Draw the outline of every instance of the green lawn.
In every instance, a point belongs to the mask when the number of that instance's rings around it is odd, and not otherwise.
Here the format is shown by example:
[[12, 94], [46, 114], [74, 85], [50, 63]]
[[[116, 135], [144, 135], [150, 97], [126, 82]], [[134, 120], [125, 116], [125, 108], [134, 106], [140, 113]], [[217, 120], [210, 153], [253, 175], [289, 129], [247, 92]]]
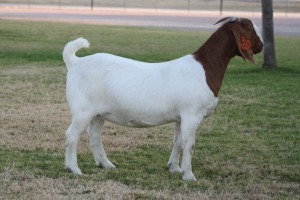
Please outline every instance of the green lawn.
[[11, 199], [66, 199], [70, 198], [93, 199], [121, 198], [126, 199], [197, 199], [201, 198], [216, 199], [300, 199], [300, 76], [299, 37], [276, 37], [278, 69], [271, 71], [261, 69], [262, 55], [257, 55], [258, 66], [246, 63], [239, 57], [232, 60], [227, 71], [220, 95], [220, 101], [214, 113], [202, 123], [197, 132], [196, 146], [193, 158], [193, 171], [198, 181], [194, 183], [181, 181], [181, 175], [168, 173], [166, 165], [172, 146], [173, 124], [147, 129], [129, 129], [107, 123], [103, 133], [104, 145], [112, 162], [118, 166], [116, 170], [105, 171], [94, 166], [94, 162], [90, 151], [86, 134], [81, 139], [79, 151], [79, 166], [85, 175], [80, 177], [65, 173], [64, 168], [65, 132], [70, 122], [69, 110], [65, 98], [65, 81], [66, 71], [61, 54], [65, 44], [69, 41], [82, 36], [90, 41], [92, 47], [80, 51], [78, 55], [82, 56], [98, 52], [107, 52], [143, 61], [154, 62], [170, 60], [193, 52], [208, 38], [211, 33], [191, 31], [186, 31], [70, 24], [30, 22], [0, 20], [0, 135], [0, 197]]

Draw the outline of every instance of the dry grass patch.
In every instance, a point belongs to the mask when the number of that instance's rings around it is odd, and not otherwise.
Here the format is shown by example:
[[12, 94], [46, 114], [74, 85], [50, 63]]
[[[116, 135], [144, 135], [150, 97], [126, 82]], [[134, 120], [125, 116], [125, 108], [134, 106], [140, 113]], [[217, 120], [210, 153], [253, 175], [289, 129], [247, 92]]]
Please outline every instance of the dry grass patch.
[[298, 191], [299, 184], [294, 183], [282, 183], [275, 181], [272, 184], [267, 182], [262, 185], [255, 184], [256, 180], [250, 180], [246, 186], [247, 190], [246, 193], [233, 189], [218, 191], [212, 188], [202, 192], [198, 191], [193, 191], [183, 187], [180, 192], [176, 192], [166, 189], [156, 190], [146, 189], [142, 189], [128, 186], [116, 181], [109, 180], [105, 181], [87, 180], [85, 176], [70, 179], [69, 177], [63, 177], [55, 179], [37, 175], [35, 175], [29, 172], [21, 172], [10, 169], [7, 169], [0, 173], [0, 181], [1, 185], [0, 190], [0, 198], [5, 199], [55, 199], [59, 200], [68, 199], [102, 199], [106, 200], [121, 199], [125, 200], [134, 199], [152, 199], [175, 200], [187, 199], [185, 200], [206, 199], [263, 199], [268, 200], [274, 199], [272, 196], [280, 195], [280, 193], [284, 194], [287, 190], [295, 194], [294, 199], [300, 198]]
[[[0, 101], [1, 109], [0, 118], [2, 125], [0, 129], [2, 138], [0, 142], [0, 145], [8, 148], [12, 148], [28, 150], [35, 150], [54, 151], [63, 152], [65, 149], [65, 132], [71, 120], [68, 107], [65, 96], [65, 75], [66, 71], [64, 66], [58, 67], [48, 67], [36, 65], [31, 65], [18, 68], [2, 68], [0, 84], [3, 86], [0, 89], [1, 96]], [[103, 132], [103, 143], [108, 152], [134, 149], [149, 143], [158, 144], [166, 144], [171, 145], [173, 134], [173, 125], [168, 125], [147, 129], [132, 129], [119, 126], [110, 123], [106, 123]], [[84, 153], [90, 152], [89, 147], [87, 134], [83, 134], [81, 141], [79, 152]]]
[[54, 199], [58, 200], [62, 199], [103, 199], [108, 200], [121, 199], [125, 200], [134, 199], [163, 199], [167, 200], [186, 199], [211, 199], [215, 195], [212, 191], [205, 193], [187, 191], [178, 193], [165, 189], [158, 191], [154, 190], [140, 189], [127, 186], [121, 183], [110, 180], [106, 181], [85, 180], [81, 177], [73, 179], [67, 178], [65, 177], [54, 179], [42, 176], [38, 176], [30, 173], [31, 172], [20, 172], [7, 169], [4, 172], [0, 173], [0, 182], [2, 187], [0, 189], [0, 198], [7, 199]]

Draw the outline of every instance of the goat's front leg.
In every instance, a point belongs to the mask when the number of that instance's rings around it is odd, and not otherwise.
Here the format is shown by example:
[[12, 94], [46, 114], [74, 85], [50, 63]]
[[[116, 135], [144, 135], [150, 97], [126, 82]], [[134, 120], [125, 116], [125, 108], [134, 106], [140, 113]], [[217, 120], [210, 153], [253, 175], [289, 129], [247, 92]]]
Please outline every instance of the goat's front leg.
[[168, 167], [170, 172], [175, 173], [182, 173], [180, 166], [179, 167], [180, 154], [182, 150], [182, 139], [181, 130], [181, 126], [180, 122], [176, 122], [175, 125], [174, 137], [173, 142], [173, 147], [168, 163]]
[[97, 117], [96, 117], [91, 120], [91, 121], [88, 128], [89, 139], [90, 143], [90, 147], [93, 153], [94, 159], [97, 166], [101, 168], [110, 169], [115, 168], [115, 164], [114, 166], [108, 159], [107, 156], [103, 147], [101, 135], [101, 131], [103, 127], [104, 123], [104, 121]]
[[182, 143], [183, 152], [181, 168], [182, 170], [183, 180], [196, 181], [196, 179], [192, 171], [192, 167], [191, 163], [193, 151], [194, 151], [195, 139], [195, 133], [199, 123], [202, 120], [196, 119], [184, 118], [182, 121], [181, 125]]

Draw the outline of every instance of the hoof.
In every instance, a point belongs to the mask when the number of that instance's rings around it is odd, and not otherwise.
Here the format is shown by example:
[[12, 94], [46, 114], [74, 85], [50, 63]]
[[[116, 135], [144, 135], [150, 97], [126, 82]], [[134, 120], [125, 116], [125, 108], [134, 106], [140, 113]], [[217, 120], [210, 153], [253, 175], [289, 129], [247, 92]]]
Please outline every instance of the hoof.
[[81, 170], [77, 167], [73, 169], [72, 169], [68, 167], [65, 168], [65, 169], [67, 173], [72, 173], [76, 175], [82, 175], [82, 174]]
[[196, 179], [193, 173], [192, 172], [188, 173], [184, 173], [183, 171], [183, 180], [188, 181], [196, 182], [194, 181], [196, 181]]
[[65, 171], [68, 173], [72, 173], [72, 170], [69, 168], [65, 168]]
[[172, 165], [172, 163], [168, 163], [168, 168], [171, 173], [182, 173], [182, 172], [181, 168], [177, 165]]
[[114, 169], [117, 167], [114, 165], [109, 161], [105, 163], [100, 163], [97, 165], [99, 168], [106, 169]]

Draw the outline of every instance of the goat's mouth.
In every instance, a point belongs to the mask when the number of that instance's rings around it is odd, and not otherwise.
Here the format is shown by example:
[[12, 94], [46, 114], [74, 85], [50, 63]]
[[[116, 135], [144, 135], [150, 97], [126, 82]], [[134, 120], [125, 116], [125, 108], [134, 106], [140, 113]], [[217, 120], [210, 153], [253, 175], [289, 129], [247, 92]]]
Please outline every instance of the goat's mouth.
[[263, 48], [263, 44], [261, 44], [263, 43], [259, 44], [255, 46], [253, 46], [252, 50], [254, 54], [258, 54], [258, 53], [262, 52]]
[[252, 48], [253, 54], [257, 54], [261, 52], [262, 52], [263, 48]]

